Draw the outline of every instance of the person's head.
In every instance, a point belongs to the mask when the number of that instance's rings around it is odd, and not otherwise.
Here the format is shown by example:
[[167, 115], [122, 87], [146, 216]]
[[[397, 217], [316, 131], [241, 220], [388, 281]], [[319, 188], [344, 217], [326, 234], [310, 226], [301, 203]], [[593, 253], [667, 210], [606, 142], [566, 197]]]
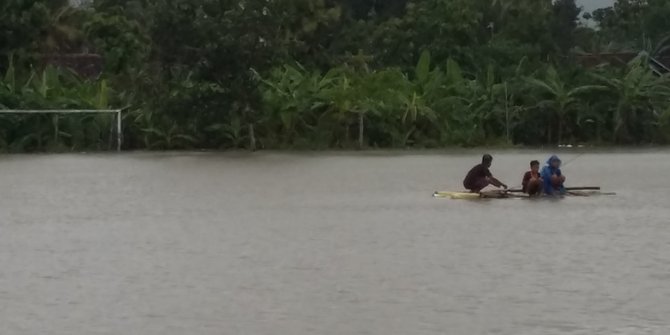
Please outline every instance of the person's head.
[[547, 160], [548, 165], [554, 168], [559, 168], [561, 165], [561, 160], [555, 155], [554, 155], [550, 157], [548, 161]]
[[539, 161], [535, 160], [534, 160], [530, 162], [530, 167], [533, 172], [538, 172], [539, 170], [540, 165]]
[[492, 163], [493, 158], [492, 157], [490, 154], [484, 154], [482, 158], [482, 164], [487, 167], [490, 167]]

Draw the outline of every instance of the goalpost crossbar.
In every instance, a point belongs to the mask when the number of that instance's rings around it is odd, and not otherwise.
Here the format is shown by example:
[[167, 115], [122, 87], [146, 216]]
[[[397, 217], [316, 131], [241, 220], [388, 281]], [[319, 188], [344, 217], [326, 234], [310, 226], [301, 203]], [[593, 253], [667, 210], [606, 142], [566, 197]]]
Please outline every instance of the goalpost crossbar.
[[80, 114], [84, 113], [95, 114], [112, 113], [116, 115], [117, 145], [117, 151], [121, 151], [122, 139], [122, 109], [101, 109], [97, 110], [93, 109], [69, 109], [65, 110], [59, 109], [31, 110], [4, 109], [0, 109], [0, 114]]

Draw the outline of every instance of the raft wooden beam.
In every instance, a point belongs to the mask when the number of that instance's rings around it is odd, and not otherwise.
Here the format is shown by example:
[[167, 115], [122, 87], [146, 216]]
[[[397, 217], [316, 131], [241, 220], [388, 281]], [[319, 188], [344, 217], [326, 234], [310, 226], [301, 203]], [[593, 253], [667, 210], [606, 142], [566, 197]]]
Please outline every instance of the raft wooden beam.
[[596, 191], [600, 191], [601, 189], [601, 187], [595, 186], [587, 186], [583, 187], [566, 187], [566, 191], [582, 191], [587, 190]]
[[[602, 187], [594, 186], [583, 186], [581, 187], [566, 187], [565, 190], [568, 191], [600, 191]], [[521, 193], [524, 191], [521, 189], [509, 189], [508, 192], [515, 193]]]

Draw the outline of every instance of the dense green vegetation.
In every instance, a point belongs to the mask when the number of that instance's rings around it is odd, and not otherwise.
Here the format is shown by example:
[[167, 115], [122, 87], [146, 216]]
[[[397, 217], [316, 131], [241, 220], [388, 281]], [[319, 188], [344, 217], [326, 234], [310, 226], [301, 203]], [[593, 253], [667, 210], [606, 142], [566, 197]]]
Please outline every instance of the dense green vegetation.
[[[249, 148], [441, 147], [450, 145], [597, 143], [624, 144], [663, 143], [670, 141], [670, 77], [650, 70], [649, 60], [670, 50], [670, 3], [664, 0], [618, 0], [614, 7], [583, 14], [573, 0], [97, 0], [87, 6], [71, 7], [66, 0], [4, 0], [0, 7], [0, 109], [93, 108], [124, 107], [125, 149]], [[0, 115], [0, 148], [12, 151], [110, 149], [112, 120], [109, 116]], [[97, 79], [83, 79], [69, 71], [44, 65], [41, 56], [56, 53], [79, 53], [84, 49], [104, 56], [104, 73]], [[640, 55], [628, 64], [582, 67], [577, 60], [582, 53], [600, 54], [615, 51], [632, 51]], [[580, 24], [582, 14], [594, 24]]]

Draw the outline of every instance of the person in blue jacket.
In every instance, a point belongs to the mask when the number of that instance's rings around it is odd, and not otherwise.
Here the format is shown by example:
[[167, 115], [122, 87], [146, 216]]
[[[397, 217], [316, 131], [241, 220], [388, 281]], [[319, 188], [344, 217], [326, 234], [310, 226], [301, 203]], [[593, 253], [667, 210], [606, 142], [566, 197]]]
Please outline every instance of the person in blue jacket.
[[545, 193], [550, 195], [559, 194], [564, 194], [566, 190], [565, 189], [564, 185], [566, 178], [562, 173], [560, 168], [561, 164], [561, 160], [556, 155], [552, 155], [549, 159], [546, 166], [544, 166], [541, 172], [541, 176], [543, 180], [544, 184], [544, 189]]

